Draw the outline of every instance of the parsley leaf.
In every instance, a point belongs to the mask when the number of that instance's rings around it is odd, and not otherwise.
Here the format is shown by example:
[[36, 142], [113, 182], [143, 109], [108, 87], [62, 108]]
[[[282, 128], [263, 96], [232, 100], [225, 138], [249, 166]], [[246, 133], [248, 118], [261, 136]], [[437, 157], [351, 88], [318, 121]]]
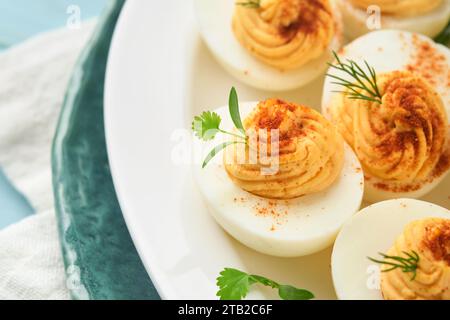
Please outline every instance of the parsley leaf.
[[289, 285], [280, 285], [278, 289], [279, 289], [279, 296], [284, 300], [309, 300], [314, 298], [314, 295], [310, 292], [306, 290], [302, 289], [299, 289]]
[[194, 117], [194, 121], [192, 123], [192, 129], [195, 133], [197, 137], [205, 141], [211, 140], [215, 138], [216, 134], [220, 131], [219, 127], [221, 123], [221, 119], [218, 114], [214, 112], [207, 111], [198, 116]]
[[235, 269], [229, 268], [225, 268], [217, 279], [217, 284], [220, 289], [216, 294], [223, 300], [240, 300], [243, 298], [245, 298], [249, 290], [250, 285], [254, 284], [255, 280], [248, 274]]
[[223, 143], [217, 146], [208, 154], [203, 163], [202, 168], [204, 168], [212, 158], [229, 145], [241, 143], [243, 144], [247, 144], [247, 136], [243, 127], [239, 111], [239, 106], [237, 94], [234, 86], [231, 90], [229, 98], [229, 112], [234, 124], [239, 131], [238, 133], [227, 131], [220, 128], [221, 120], [220, 116], [217, 113], [208, 111], [204, 112], [199, 116], [195, 116], [192, 125], [192, 129], [197, 137], [202, 140], [206, 141], [214, 139], [217, 134], [220, 133], [226, 134], [235, 137], [234, 141]]
[[303, 289], [299, 289], [289, 285], [281, 285], [274, 281], [264, 277], [256, 275], [251, 275], [236, 269], [229, 268], [225, 268], [217, 279], [217, 285], [219, 288], [217, 295], [222, 300], [240, 300], [247, 296], [250, 286], [257, 283], [277, 289], [280, 297], [285, 300], [306, 300], [313, 299], [314, 295], [310, 292]]

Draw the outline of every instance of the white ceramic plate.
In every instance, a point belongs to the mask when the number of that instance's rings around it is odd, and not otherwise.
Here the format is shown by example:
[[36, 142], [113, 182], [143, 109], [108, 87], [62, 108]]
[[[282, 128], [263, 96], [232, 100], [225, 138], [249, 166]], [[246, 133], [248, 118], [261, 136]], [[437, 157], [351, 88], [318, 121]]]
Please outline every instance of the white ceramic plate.
[[[274, 93], [258, 91], [239, 83], [224, 72], [211, 55], [201, 40], [197, 30], [191, 1], [181, 0], [151, 1], [128, 0], [118, 22], [109, 57], [105, 94], [105, 115], [106, 137], [111, 168], [116, 190], [127, 225], [144, 264], [163, 299], [215, 299], [216, 288], [215, 279], [224, 267], [234, 267], [253, 273], [264, 275], [283, 283], [287, 283], [311, 290], [320, 299], [335, 299], [330, 267], [331, 248], [311, 256], [294, 259], [275, 258], [256, 253], [233, 240], [217, 225], [209, 214], [193, 181], [191, 164], [173, 160], [182, 151], [184, 135], [182, 129], [188, 132], [194, 114], [226, 104], [230, 87], [236, 86], [241, 100], [253, 101], [275, 96]], [[319, 79], [303, 89], [275, 95], [278, 97], [312, 106], [319, 110], [323, 79]], [[426, 199], [449, 208], [450, 179], [446, 179], [439, 189]], [[266, 288], [256, 287], [249, 295], [250, 299], [276, 298], [276, 292]]]
[[[432, 217], [449, 219], [449, 210], [430, 203], [409, 199], [391, 200], [378, 203], [365, 208], [344, 225], [342, 231], [336, 240], [332, 257], [332, 273], [338, 297], [343, 300], [383, 300], [380, 288], [380, 266], [370, 261], [366, 256], [377, 257], [379, 252], [387, 252], [393, 245], [408, 223], [418, 220]], [[355, 238], [363, 233], [365, 241], [355, 241]], [[382, 236], [380, 236], [380, 219], [383, 223]]]

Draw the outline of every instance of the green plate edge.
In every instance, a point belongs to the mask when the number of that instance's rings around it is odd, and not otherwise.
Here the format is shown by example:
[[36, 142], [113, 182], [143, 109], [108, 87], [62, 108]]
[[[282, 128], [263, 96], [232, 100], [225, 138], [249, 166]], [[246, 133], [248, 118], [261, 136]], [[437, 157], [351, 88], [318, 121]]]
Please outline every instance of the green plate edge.
[[134, 246], [123, 218], [112, 181], [106, 149], [103, 115], [103, 98], [105, 74], [109, 49], [116, 22], [126, 0], [111, 0], [90, 41], [79, 59], [67, 90], [53, 144], [52, 157], [53, 185], [58, 226], [66, 272], [68, 288], [73, 299], [111, 300], [116, 299], [160, 299], [142, 263]]

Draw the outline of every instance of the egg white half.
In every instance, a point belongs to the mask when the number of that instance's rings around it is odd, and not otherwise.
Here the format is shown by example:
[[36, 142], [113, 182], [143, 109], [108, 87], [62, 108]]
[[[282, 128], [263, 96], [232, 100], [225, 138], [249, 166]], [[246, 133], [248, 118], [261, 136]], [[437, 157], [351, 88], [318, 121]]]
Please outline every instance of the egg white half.
[[383, 300], [380, 288], [380, 266], [369, 261], [367, 257], [379, 258], [378, 252], [385, 253], [391, 248], [407, 224], [413, 221], [433, 217], [450, 219], [450, 210], [427, 202], [410, 199], [397, 199], [377, 203], [362, 210], [344, 225], [335, 242], [332, 255], [332, 275], [335, 288], [338, 298], [342, 300]]
[[[395, 29], [419, 33], [433, 38], [443, 31], [448, 23], [450, 16], [450, 0], [444, 0], [440, 6], [431, 12], [422, 15], [411, 17], [397, 17], [381, 13], [381, 29]], [[370, 16], [366, 11], [355, 7], [347, 0], [335, 0], [337, 3], [342, 15], [344, 23], [344, 32], [349, 39], [354, 39], [372, 31], [367, 28], [367, 22]]]
[[332, 10], [336, 17], [337, 32], [330, 45], [328, 50], [320, 57], [310, 62], [296, 70], [282, 72], [270, 66], [266, 65], [255, 58], [239, 43], [232, 31], [232, 19], [234, 11], [235, 0], [194, 0], [196, 13], [200, 31], [207, 45], [220, 64], [233, 76], [242, 82], [248, 85], [259, 89], [271, 91], [285, 91], [295, 89], [304, 86], [324, 73], [327, 67], [327, 62], [332, 61], [332, 50], [337, 51], [341, 47], [343, 43], [341, 18], [338, 10]]
[[[286, 201], [282, 200], [276, 201], [276, 207], [268, 204], [273, 201], [249, 193], [235, 185], [229, 177], [223, 165], [223, 155], [219, 154], [209, 163], [205, 169], [201, 169], [201, 163], [205, 156], [213, 147], [226, 140], [226, 137], [217, 137], [213, 141], [206, 143], [194, 138], [194, 149], [197, 155], [193, 170], [195, 179], [211, 213], [218, 223], [233, 237], [248, 247], [265, 254], [282, 257], [296, 257], [315, 253], [332, 245], [340, 228], [353, 214], [359, 210], [362, 200], [364, 179], [359, 162], [350, 147], [345, 146], [345, 164], [340, 176], [330, 188], [322, 192]], [[222, 118], [222, 128], [232, 128], [227, 106], [215, 110]], [[241, 104], [241, 115], [247, 116], [257, 104], [257, 102]], [[266, 207], [275, 212], [274, 214], [261, 215], [258, 210]]]
[[[413, 45], [413, 33], [403, 31], [391, 30], [382, 30], [367, 34], [361, 37], [344, 47], [343, 53], [339, 55], [342, 60], [349, 59], [353, 60], [364, 66], [364, 59], [375, 69], [377, 73], [382, 73], [400, 70], [405, 70], [408, 65], [413, 63], [412, 59], [417, 53], [417, 47]], [[448, 172], [429, 183], [424, 185], [421, 189], [414, 191], [401, 193], [382, 190], [373, 186], [374, 183], [380, 182], [373, 179], [365, 184], [365, 192], [364, 199], [371, 203], [384, 200], [404, 197], [413, 198], [418, 198], [432, 191], [439, 183], [443, 181], [448, 174]], [[335, 95], [340, 94], [333, 91], [342, 91], [342, 87], [331, 83], [335, 81], [328, 76], [325, 81], [322, 99], [322, 113], [326, 117], [330, 119], [330, 112], [329, 107]], [[448, 70], [443, 74], [434, 74], [436, 85], [433, 85], [435, 89], [440, 95], [444, 103], [447, 113], [448, 118], [450, 119], [450, 91], [448, 88]], [[447, 47], [437, 44], [432, 40], [427, 37], [421, 35], [417, 35], [421, 41], [427, 42], [445, 56], [447, 65], [450, 65], [450, 51]], [[353, 82], [351, 77], [344, 73], [330, 68], [327, 73], [339, 76]]]

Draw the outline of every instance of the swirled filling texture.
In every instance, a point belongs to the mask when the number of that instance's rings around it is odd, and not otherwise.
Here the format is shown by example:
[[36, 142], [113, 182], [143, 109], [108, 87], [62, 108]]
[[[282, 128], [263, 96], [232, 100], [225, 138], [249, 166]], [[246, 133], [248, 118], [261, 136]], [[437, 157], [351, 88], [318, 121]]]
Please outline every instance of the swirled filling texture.
[[236, 5], [233, 21], [233, 31], [240, 44], [258, 59], [266, 64], [281, 70], [290, 70], [298, 68], [310, 61], [321, 56], [327, 49], [335, 33], [335, 24], [329, 0], [261, 0], [259, 8], [250, 8], [240, 5]]
[[387, 254], [395, 256], [404, 256], [404, 252], [410, 252], [415, 251], [420, 256], [416, 278], [411, 280], [412, 274], [403, 272], [399, 269], [387, 272], [383, 272], [381, 278], [381, 287], [384, 298], [388, 300], [450, 300], [450, 220], [446, 219], [431, 218], [429, 219], [415, 221], [406, 226], [402, 234], [399, 236], [394, 245]]
[[333, 120], [337, 125], [347, 142], [351, 145], [363, 166], [366, 178], [380, 189], [397, 192], [405, 192], [419, 189], [425, 184], [440, 176], [448, 170], [448, 121], [442, 100], [438, 94], [424, 79], [409, 72], [394, 72], [380, 75], [377, 82], [382, 98], [382, 104], [361, 100], [348, 99], [345, 94], [336, 95], [329, 109]]
[[[344, 158], [344, 140], [335, 127], [319, 113], [307, 107], [290, 103], [277, 99], [270, 99], [260, 103], [252, 113], [244, 120], [244, 126], [250, 138], [247, 146], [243, 148], [236, 146], [228, 147], [225, 153], [224, 161], [226, 170], [231, 178], [238, 186], [247, 191], [266, 198], [289, 199], [321, 191], [329, 187], [339, 175], [342, 169]], [[268, 174], [263, 172], [269, 168], [276, 168]]]
[[415, 16], [427, 13], [437, 8], [442, 4], [442, 0], [349, 0], [353, 5], [364, 10], [365, 10], [370, 6], [375, 5], [380, 8], [382, 13], [387, 14], [398, 16]]

